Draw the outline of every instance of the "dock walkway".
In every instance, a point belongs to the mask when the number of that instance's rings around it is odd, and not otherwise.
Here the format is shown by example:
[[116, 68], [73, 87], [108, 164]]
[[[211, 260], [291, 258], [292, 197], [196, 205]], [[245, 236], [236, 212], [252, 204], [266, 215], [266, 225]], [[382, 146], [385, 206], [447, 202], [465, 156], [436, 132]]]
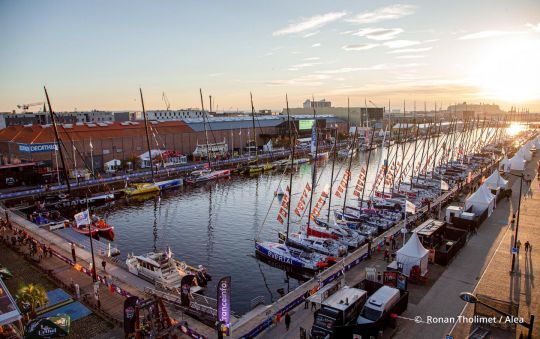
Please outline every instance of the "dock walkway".
[[[111, 278], [113, 283], [127, 293], [138, 296], [143, 299], [147, 297], [145, 290], [155, 288], [152, 284], [130, 273], [120, 265], [108, 260], [105, 273], [101, 268], [101, 261], [108, 258], [96, 255], [97, 274]], [[92, 278], [88, 275], [73, 268], [74, 266], [54, 256], [41, 261], [40, 266], [51, 273], [51, 277], [69, 286], [71, 281], [81, 286], [81, 295], [87, 294], [93, 296]], [[71, 246], [69, 242], [53, 232], [40, 228], [34, 224], [15, 213], [8, 211], [9, 218], [15, 229], [24, 229], [31, 237], [50, 246], [54, 251], [71, 260]], [[121, 325], [123, 321], [123, 305], [124, 297], [117, 293], [110, 293], [106, 287], [102, 285], [100, 292], [101, 311]], [[188, 322], [189, 328], [206, 337], [213, 338], [217, 336], [215, 330], [186, 315], [182, 315], [183, 320]], [[90, 251], [80, 247], [76, 247], [77, 264], [88, 269], [92, 260]], [[3, 217], [6, 212], [4, 208], [0, 206], [0, 213]]]

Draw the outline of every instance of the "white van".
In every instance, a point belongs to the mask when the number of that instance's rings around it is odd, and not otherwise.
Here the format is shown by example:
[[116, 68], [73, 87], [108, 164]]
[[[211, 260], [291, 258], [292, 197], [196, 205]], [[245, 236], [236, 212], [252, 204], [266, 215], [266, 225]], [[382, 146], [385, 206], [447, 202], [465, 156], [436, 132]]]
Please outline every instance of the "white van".
[[377, 321], [383, 317], [386, 313], [394, 307], [400, 298], [400, 292], [398, 289], [387, 286], [381, 286], [373, 295], [369, 297], [357, 319], [357, 324], [363, 324]]

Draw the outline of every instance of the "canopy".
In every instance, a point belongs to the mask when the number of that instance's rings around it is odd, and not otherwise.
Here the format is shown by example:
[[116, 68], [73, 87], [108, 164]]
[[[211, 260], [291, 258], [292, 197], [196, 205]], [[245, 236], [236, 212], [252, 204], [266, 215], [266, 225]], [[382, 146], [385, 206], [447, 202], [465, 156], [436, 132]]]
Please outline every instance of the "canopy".
[[2, 280], [0, 277], [0, 326], [10, 324], [21, 319], [21, 315], [15, 302]]
[[492, 189], [498, 189], [496, 188], [506, 189], [507, 187], [508, 181], [500, 176], [500, 174], [498, 170], [496, 170], [485, 180], [484, 184], [487, 188]]
[[500, 161], [499, 166], [499, 170], [505, 172], [509, 172], [510, 170], [510, 165], [511, 165], [510, 161], [507, 157], [506, 154], [503, 159]]
[[509, 160], [510, 162], [510, 170], [522, 171], [525, 169], [525, 165], [526, 161], [519, 153], [517, 153]]
[[465, 210], [469, 210], [472, 205], [472, 210], [474, 214], [478, 216], [483, 213], [487, 208], [488, 212], [488, 217], [492, 212], [494, 207], [495, 201], [495, 197], [486, 186], [485, 183], [479, 187], [479, 189], [475, 192], [466, 200], [465, 205]]
[[416, 232], [413, 232], [411, 237], [405, 244], [405, 245], [396, 252], [396, 259], [398, 266], [402, 265], [402, 273], [408, 277], [413, 266], [419, 266], [421, 271], [421, 275], [427, 274], [428, 258], [429, 251], [426, 249], [424, 247], [420, 241]]
[[48, 338], [68, 336], [70, 329], [70, 316], [66, 314], [62, 314], [54, 317], [43, 318], [39, 318], [32, 321], [27, 325], [24, 337], [25, 339], [36, 338]]
[[518, 152], [517, 154], [521, 155], [522, 158], [524, 158], [524, 160], [528, 161], [532, 160], [532, 154], [528, 148], [527, 150], [525, 146], [523, 146]]

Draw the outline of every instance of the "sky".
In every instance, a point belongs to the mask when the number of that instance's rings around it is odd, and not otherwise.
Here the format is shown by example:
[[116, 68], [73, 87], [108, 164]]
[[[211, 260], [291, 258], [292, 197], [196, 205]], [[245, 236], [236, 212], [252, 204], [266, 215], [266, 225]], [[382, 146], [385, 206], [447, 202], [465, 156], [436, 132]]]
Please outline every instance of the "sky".
[[55, 111], [99, 109], [108, 110], [140, 110], [139, 86], [143, 90], [146, 109], [164, 109], [163, 92], [174, 109], [200, 106], [199, 87], [203, 92], [207, 110], [209, 94], [213, 96], [213, 110], [249, 110], [252, 91], [255, 109], [282, 110], [287, 94], [290, 107], [300, 107], [307, 98], [331, 100], [334, 106], [346, 106], [349, 97], [352, 106], [363, 106], [367, 100], [379, 106], [401, 107], [423, 109], [424, 101], [429, 109], [459, 102], [500, 104], [504, 110], [517, 105], [540, 113], [540, 0], [377, 1], [373, 0], [249, 1], [158, 1], [0, 0], [0, 111], [13, 111], [17, 105], [44, 101], [43, 85], [47, 87]]

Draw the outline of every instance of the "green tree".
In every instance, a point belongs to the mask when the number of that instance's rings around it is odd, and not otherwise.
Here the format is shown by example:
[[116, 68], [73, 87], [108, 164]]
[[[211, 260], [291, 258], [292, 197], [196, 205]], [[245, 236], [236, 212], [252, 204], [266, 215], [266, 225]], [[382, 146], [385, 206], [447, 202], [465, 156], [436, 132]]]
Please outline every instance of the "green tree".
[[16, 297], [18, 304], [24, 309], [24, 305], [28, 305], [30, 308], [30, 313], [32, 318], [35, 317], [37, 308], [45, 305], [48, 301], [47, 295], [45, 289], [41, 285], [37, 284], [28, 284], [21, 287], [18, 291]]

